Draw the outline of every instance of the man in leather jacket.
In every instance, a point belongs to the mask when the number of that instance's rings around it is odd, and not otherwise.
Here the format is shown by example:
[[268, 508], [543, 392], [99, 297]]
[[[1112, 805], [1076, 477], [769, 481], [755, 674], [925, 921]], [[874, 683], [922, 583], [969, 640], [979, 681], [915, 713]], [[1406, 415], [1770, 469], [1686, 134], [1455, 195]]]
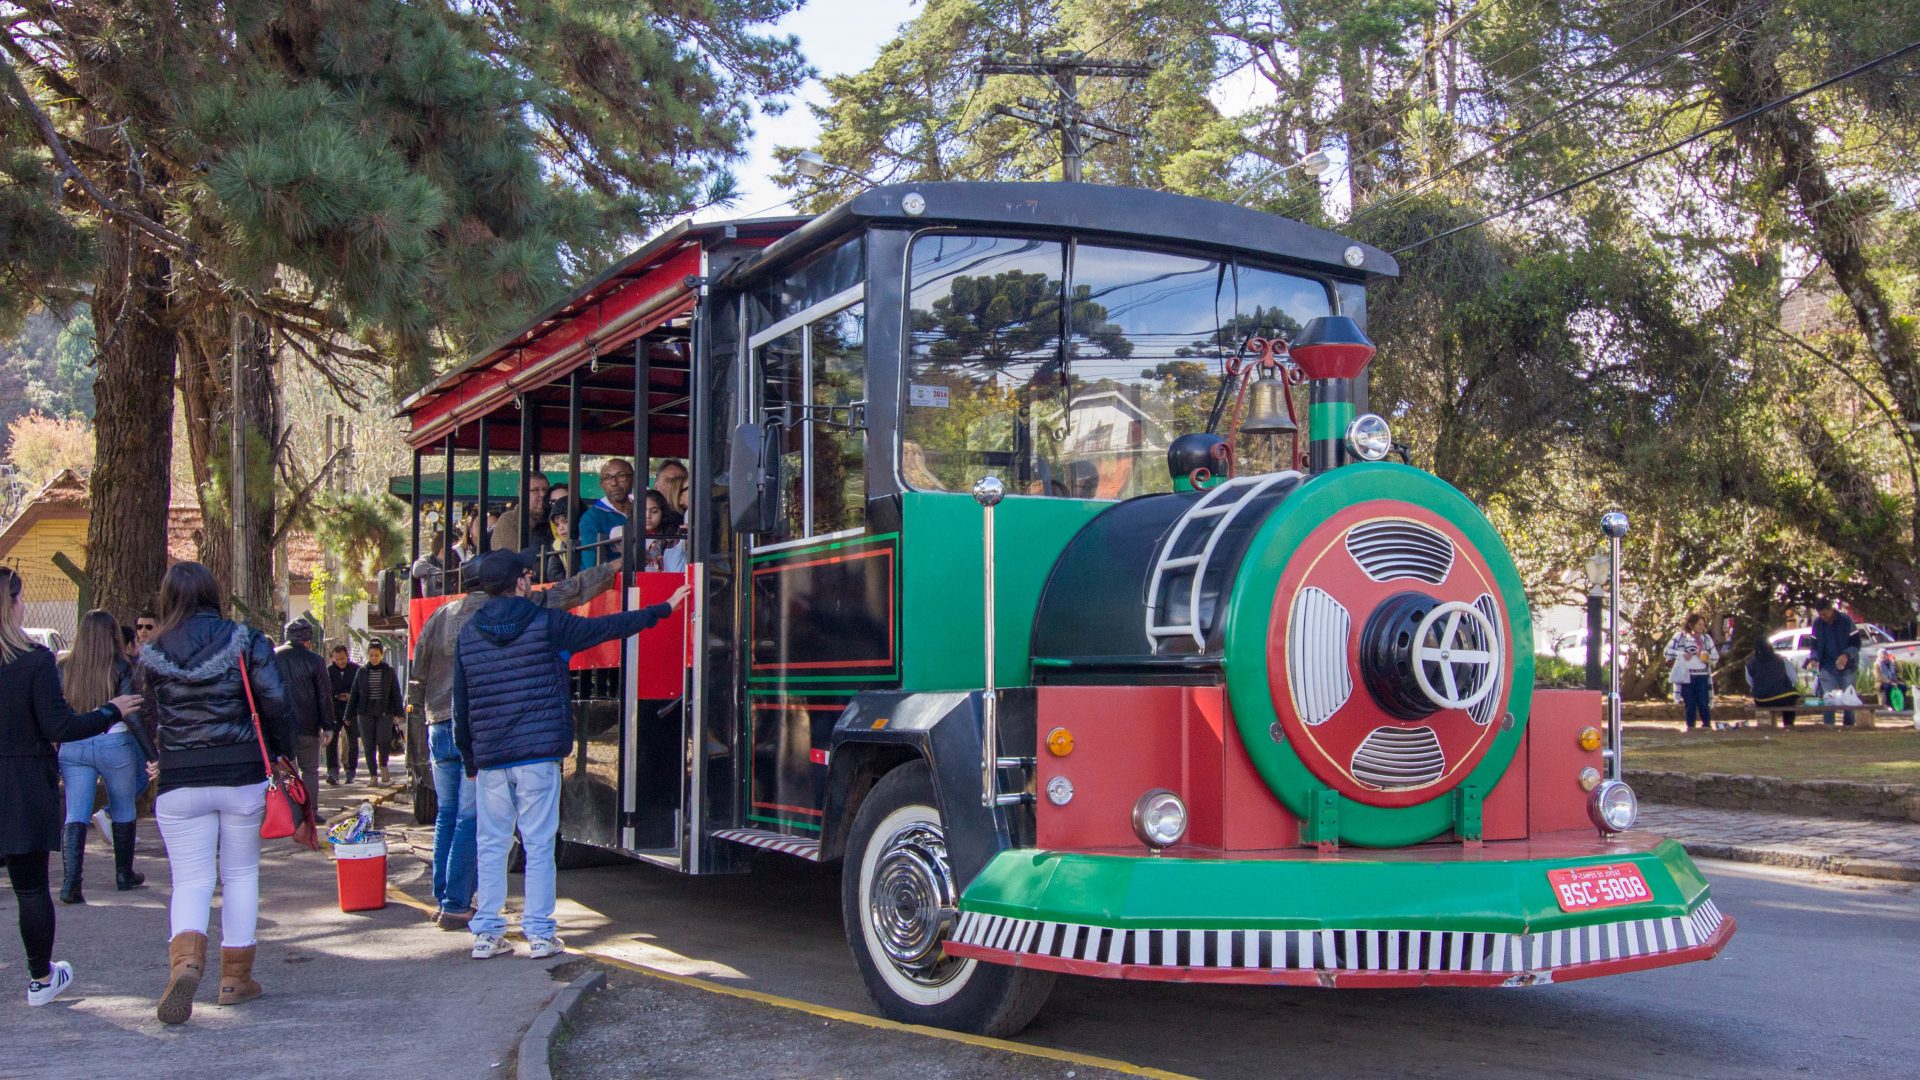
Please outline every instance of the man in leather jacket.
[[312, 649], [313, 627], [303, 619], [297, 619], [284, 626], [284, 643], [275, 652], [275, 659], [287, 688], [294, 722], [297, 751], [296, 760], [309, 793], [318, 791], [321, 740], [323, 732], [332, 728], [335, 712], [331, 700], [331, 688], [326, 672], [326, 662]]

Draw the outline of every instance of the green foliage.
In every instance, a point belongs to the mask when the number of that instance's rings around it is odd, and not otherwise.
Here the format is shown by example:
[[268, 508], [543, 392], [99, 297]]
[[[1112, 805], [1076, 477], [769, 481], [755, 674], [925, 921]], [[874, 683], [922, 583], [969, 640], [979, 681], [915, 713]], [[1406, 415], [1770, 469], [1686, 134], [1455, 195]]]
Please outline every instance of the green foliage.
[[1557, 655], [1547, 653], [1534, 655], [1535, 686], [1539, 688], [1564, 689], [1585, 689], [1585, 670], [1583, 666], [1562, 659]]

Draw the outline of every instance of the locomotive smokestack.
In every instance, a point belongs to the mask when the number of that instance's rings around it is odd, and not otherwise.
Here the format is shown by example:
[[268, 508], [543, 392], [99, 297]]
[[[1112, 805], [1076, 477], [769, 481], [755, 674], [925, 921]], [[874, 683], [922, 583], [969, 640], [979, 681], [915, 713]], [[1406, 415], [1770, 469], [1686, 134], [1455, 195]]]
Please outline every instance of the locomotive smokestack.
[[1351, 317], [1337, 315], [1314, 318], [1290, 347], [1289, 356], [1309, 376], [1309, 468], [1316, 474], [1332, 469], [1349, 457], [1341, 451], [1355, 416], [1353, 381], [1363, 371], [1375, 353], [1375, 347]]

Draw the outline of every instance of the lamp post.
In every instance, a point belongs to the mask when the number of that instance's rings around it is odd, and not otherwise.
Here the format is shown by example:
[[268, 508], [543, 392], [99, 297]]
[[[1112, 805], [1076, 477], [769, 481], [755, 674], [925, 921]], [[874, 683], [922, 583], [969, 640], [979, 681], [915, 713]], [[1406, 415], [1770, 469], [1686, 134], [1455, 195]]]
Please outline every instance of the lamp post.
[[1588, 558], [1583, 567], [1589, 586], [1585, 602], [1585, 619], [1586, 637], [1584, 686], [1589, 690], [1602, 690], [1605, 685], [1602, 646], [1606, 639], [1603, 621], [1603, 606], [1607, 593], [1612, 563], [1610, 554], [1603, 550]]
[[1253, 181], [1234, 201], [1235, 205], [1243, 205], [1273, 180], [1297, 168], [1303, 170], [1316, 179], [1325, 175], [1333, 169], [1334, 161], [1323, 151], [1316, 150], [1297, 161], [1272, 170]]
[[815, 151], [807, 150], [796, 154], [792, 161], [793, 169], [802, 176], [812, 180], [819, 180], [830, 169], [843, 173], [869, 188], [874, 186], [873, 181], [855, 170], [829, 161]]

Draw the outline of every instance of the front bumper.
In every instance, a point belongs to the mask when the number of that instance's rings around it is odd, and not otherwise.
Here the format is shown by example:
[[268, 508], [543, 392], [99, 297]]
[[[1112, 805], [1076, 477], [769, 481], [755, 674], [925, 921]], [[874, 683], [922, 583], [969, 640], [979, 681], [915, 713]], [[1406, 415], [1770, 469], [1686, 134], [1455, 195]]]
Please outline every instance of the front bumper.
[[[1183, 858], [1013, 850], [1000, 853], [966, 889], [949, 954], [1078, 975], [1148, 980], [1349, 987], [1535, 985], [1712, 959], [1731, 938], [1736, 924], [1712, 903], [1705, 880], [1677, 842], [1637, 837], [1632, 841], [1591, 841], [1592, 852], [1543, 855], [1541, 844], [1488, 845], [1464, 858], [1458, 848], [1262, 859]], [[1641, 869], [1653, 898], [1635, 904], [1571, 913], [1560, 911], [1547, 877], [1551, 869], [1629, 862]]]

